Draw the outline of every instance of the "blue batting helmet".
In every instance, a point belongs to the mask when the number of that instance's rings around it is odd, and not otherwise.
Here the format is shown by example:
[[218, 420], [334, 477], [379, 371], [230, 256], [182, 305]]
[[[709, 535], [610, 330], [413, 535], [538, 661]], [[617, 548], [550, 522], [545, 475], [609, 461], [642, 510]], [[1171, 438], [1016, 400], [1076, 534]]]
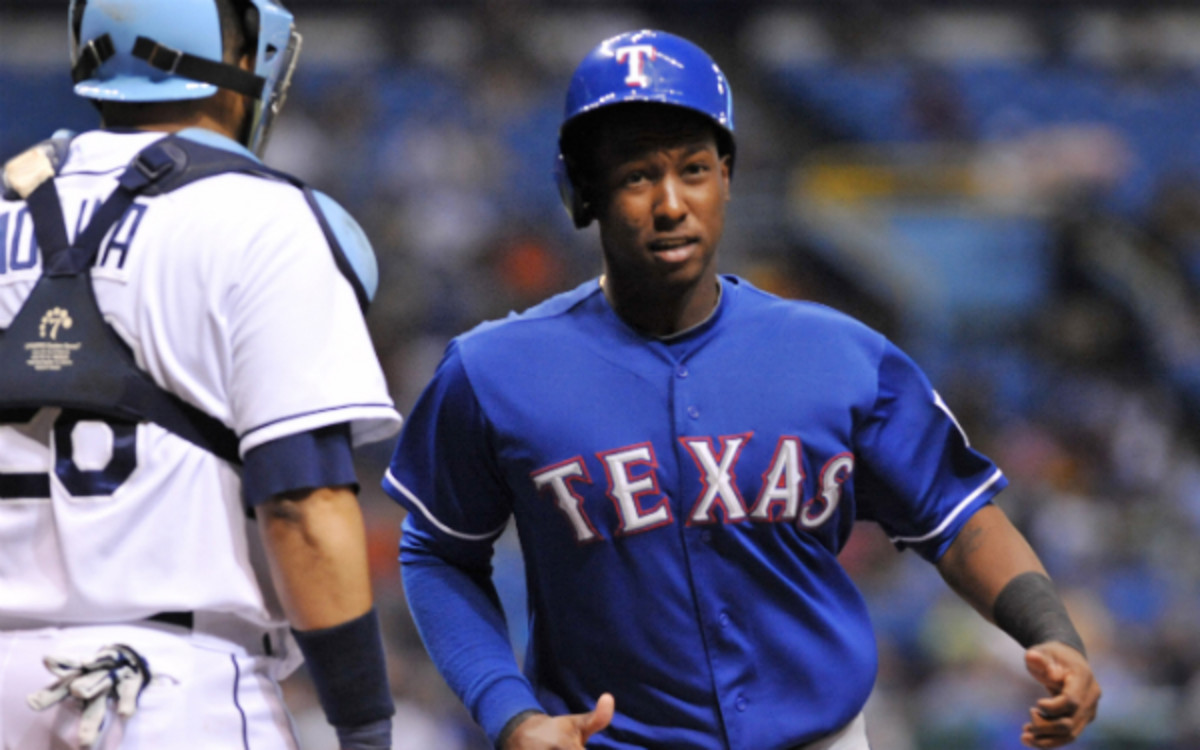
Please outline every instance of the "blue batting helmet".
[[621, 34], [601, 42], [577, 67], [568, 89], [563, 122], [560, 129], [560, 147], [555, 172], [560, 194], [577, 228], [587, 227], [593, 217], [579, 191], [573, 173], [572, 155], [564, 152], [564, 135], [578, 118], [604, 107], [634, 102], [650, 102], [682, 107], [707, 116], [717, 128], [719, 144], [724, 154], [734, 155], [734, 130], [732, 94], [726, 77], [711, 57], [697, 45], [676, 35], [656, 30], [640, 30]]
[[244, 145], [261, 153], [270, 127], [285, 99], [301, 43], [291, 13], [275, 0], [244, 0], [243, 31], [256, 54], [254, 72], [225, 63], [218, 0], [72, 0], [70, 6], [71, 62], [76, 94], [89, 99], [130, 102], [155, 102], [206, 98], [225, 88], [253, 97], [257, 101]]

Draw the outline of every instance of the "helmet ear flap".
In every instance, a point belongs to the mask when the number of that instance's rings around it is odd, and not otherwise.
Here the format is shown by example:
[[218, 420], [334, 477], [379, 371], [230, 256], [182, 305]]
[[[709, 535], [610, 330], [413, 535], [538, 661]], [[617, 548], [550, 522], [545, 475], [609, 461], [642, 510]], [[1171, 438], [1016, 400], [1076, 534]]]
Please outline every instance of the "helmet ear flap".
[[591, 203], [584, 198], [584, 192], [580, 190], [571, 176], [571, 171], [563, 154], [559, 153], [556, 160], [555, 169], [555, 178], [562, 201], [576, 228], [582, 229], [588, 226], [595, 217]]

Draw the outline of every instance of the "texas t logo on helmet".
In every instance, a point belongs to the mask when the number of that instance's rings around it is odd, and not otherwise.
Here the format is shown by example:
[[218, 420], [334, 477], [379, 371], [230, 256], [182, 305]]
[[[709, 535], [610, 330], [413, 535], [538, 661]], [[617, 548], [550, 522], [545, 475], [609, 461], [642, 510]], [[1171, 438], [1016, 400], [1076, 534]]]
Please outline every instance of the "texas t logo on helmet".
[[644, 73], [644, 60], [653, 61], [656, 57], [656, 49], [650, 45], [632, 45], [617, 48], [615, 52], [615, 60], [619, 65], [628, 62], [629, 72], [624, 82], [629, 86], [635, 86], [643, 88], [650, 86], [652, 80]]

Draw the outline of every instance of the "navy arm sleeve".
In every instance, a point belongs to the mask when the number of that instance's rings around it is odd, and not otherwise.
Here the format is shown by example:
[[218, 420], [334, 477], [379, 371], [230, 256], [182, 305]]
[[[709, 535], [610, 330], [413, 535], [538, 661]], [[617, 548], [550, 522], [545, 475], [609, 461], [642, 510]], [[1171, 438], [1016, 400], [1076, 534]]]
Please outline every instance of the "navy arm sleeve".
[[491, 579], [493, 543], [507, 525], [512, 503], [493, 459], [487, 421], [468, 379], [456, 347], [452, 343], [436, 375], [412, 409], [382, 487], [409, 511], [400, 545], [403, 580], [410, 609], [427, 650], [444, 678], [494, 743], [508, 720], [522, 710], [542, 710], [530, 683], [519, 670], [509, 640], [504, 615]]
[[968, 519], [1008, 484], [1001, 472], [988, 458], [972, 448], [955, 418], [918, 366], [905, 354], [889, 342], [882, 353], [878, 373], [878, 390], [874, 405], [856, 439], [856, 493], [860, 501], [859, 516], [879, 522], [894, 544], [903, 549], [910, 546], [929, 561], [939, 560]]
[[349, 424], [342, 423], [273, 440], [251, 449], [245, 457], [243, 475], [244, 502], [247, 508], [254, 508], [274, 496], [286, 492], [324, 487], [349, 486], [358, 489]]

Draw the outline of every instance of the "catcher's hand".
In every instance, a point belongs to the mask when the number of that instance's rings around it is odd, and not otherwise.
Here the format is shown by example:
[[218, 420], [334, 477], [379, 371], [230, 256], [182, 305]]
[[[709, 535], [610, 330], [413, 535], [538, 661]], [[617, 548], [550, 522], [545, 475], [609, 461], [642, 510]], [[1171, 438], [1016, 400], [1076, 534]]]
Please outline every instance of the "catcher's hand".
[[83, 705], [79, 728], [79, 738], [83, 748], [91, 747], [97, 739], [106, 715], [110, 698], [116, 700], [118, 716], [129, 717], [135, 712], [139, 695], [149, 682], [151, 677], [147, 662], [140, 654], [127, 645], [115, 644], [102, 648], [91, 661], [45, 656], [44, 664], [58, 679], [51, 685], [28, 696], [27, 701], [31, 708], [40, 711], [70, 698], [78, 699]]

